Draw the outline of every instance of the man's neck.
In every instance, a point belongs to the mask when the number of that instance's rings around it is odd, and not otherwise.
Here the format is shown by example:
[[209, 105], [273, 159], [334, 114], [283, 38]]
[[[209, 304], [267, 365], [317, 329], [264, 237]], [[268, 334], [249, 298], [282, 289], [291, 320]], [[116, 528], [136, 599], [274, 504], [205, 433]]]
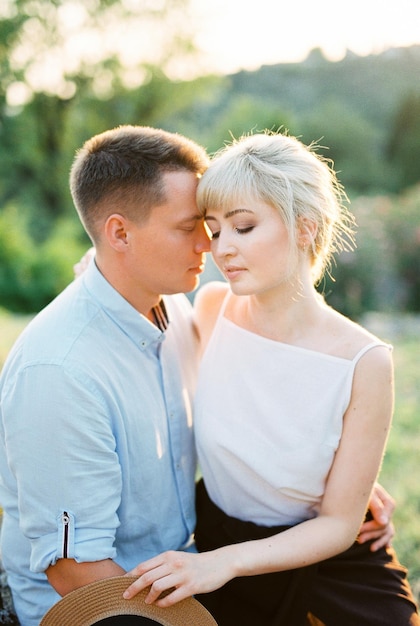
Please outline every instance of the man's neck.
[[161, 295], [142, 291], [138, 286], [134, 288], [128, 277], [128, 274], [125, 268], [117, 263], [114, 259], [103, 259], [97, 252], [95, 262], [99, 271], [114, 289], [141, 314], [148, 318], [150, 321], [160, 327], [156, 320], [156, 315], [164, 320], [166, 314], [166, 310], [162, 314], [160, 305], [162, 301]]

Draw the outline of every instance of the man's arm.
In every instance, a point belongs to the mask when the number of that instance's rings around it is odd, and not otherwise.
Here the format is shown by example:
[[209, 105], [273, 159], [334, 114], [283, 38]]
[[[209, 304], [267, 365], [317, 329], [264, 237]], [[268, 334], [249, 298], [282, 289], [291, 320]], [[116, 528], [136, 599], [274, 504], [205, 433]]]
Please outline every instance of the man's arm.
[[[54, 365], [40, 363], [22, 369], [15, 383], [15, 389], [25, 389], [25, 393], [4, 394], [5, 407], [9, 419], [5, 425], [9, 443], [9, 464], [15, 471], [21, 500], [20, 523], [24, 534], [32, 537], [31, 568], [37, 572], [52, 571], [51, 584], [60, 593], [67, 593], [72, 589], [98, 579], [123, 573], [112, 560], [115, 556], [113, 533], [119, 523], [117, 511], [121, 498], [121, 468], [115, 453], [115, 444], [106, 413], [87, 383], [84, 387], [80, 382], [82, 375], [73, 368], [68, 371]], [[76, 555], [81, 562], [74, 578], [72, 569], [65, 570], [64, 563], [69, 564]], [[77, 524], [76, 520], [90, 520], [90, 528], [85, 522]], [[57, 560], [57, 566], [50, 567], [51, 562]]]
[[125, 574], [125, 570], [110, 559], [94, 562], [77, 563], [74, 559], [59, 559], [55, 564], [51, 566], [45, 571], [49, 582], [58, 593], [63, 596], [78, 588], [98, 580], [106, 578]]

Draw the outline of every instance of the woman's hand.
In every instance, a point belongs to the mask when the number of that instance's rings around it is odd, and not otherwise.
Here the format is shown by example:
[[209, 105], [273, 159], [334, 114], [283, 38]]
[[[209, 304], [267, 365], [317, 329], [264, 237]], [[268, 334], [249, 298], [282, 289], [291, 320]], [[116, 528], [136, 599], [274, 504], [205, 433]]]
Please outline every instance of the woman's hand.
[[375, 540], [370, 547], [371, 551], [376, 551], [383, 547], [390, 547], [392, 539], [395, 533], [395, 529], [391, 519], [395, 508], [395, 501], [385, 489], [380, 484], [376, 483], [369, 504], [369, 508], [373, 516], [373, 520], [363, 523], [360, 530], [358, 538], [358, 543], [364, 543], [371, 540]]
[[73, 268], [75, 278], [78, 278], [87, 268], [91, 260], [95, 255], [95, 248], [91, 247], [93, 248], [88, 249], [84, 255], [79, 262], [74, 265]]
[[[227, 557], [230, 551], [229, 547], [199, 554], [174, 551], [168, 551], [138, 565], [125, 575], [130, 576], [138, 576], [138, 580], [131, 584], [123, 594], [125, 599], [130, 599], [146, 587], [151, 587], [145, 601], [148, 605], [153, 603], [161, 607], [167, 607], [195, 594], [209, 592], [219, 588], [235, 575], [232, 566], [232, 558]], [[167, 594], [161, 599], [161, 594]]]

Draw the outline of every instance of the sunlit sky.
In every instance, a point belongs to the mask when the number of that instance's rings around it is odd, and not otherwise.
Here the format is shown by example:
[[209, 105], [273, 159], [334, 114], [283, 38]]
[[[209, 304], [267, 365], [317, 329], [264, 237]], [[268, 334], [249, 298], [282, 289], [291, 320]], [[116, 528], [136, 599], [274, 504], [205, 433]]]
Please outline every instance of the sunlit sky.
[[214, 69], [227, 73], [241, 69], [254, 69], [264, 64], [302, 61], [310, 50], [316, 47], [322, 48], [328, 59], [335, 60], [342, 58], [347, 49], [361, 55], [383, 52], [386, 48], [420, 44], [420, 0], [252, 0], [192, 0], [193, 11], [198, 17], [199, 31], [197, 35], [197, 41], [206, 54], [208, 64]]
[[[100, 30], [86, 27], [87, 11], [82, 1], [64, 3], [58, 7], [60, 36], [53, 47], [47, 37], [42, 49], [45, 33], [37, 31], [37, 24], [33, 19], [26, 22], [22, 46], [14, 51], [13, 66], [26, 68], [26, 83], [17, 81], [9, 87], [7, 97], [10, 104], [19, 106], [30, 98], [32, 88], [58, 93], [63, 97], [72, 97], [75, 85], [63, 80], [63, 72], [72, 73], [85, 62], [95, 65], [104, 54], [117, 52], [124, 68], [126, 85], [135, 86], [142, 83], [142, 65], [146, 62], [158, 62], [159, 54], [186, 25], [188, 37], [194, 36], [196, 47], [202, 52], [188, 61], [175, 55], [166, 69], [171, 78], [187, 79], [213, 72], [227, 74], [243, 69], [253, 70], [265, 64], [301, 62], [313, 48], [321, 48], [328, 60], [340, 60], [348, 50], [360, 55], [381, 53], [388, 48], [420, 44], [420, 0], [190, 0], [189, 9], [173, 14], [167, 23], [157, 21], [151, 28], [141, 10], [127, 21], [102, 20]], [[96, 75], [96, 91], [106, 91], [112, 82], [112, 71], [108, 77], [103, 72]], [[124, 4], [132, 4], [134, 9], [142, 9], [137, 0], [125, 0]]]

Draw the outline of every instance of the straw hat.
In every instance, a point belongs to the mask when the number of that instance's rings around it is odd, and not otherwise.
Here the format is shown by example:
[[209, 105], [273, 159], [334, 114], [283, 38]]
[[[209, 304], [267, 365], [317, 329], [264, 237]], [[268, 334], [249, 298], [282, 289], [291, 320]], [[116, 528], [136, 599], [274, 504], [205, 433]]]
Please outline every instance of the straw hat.
[[131, 577], [118, 576], [101, 580], [82, 587], [68, 594], [51, 607], [42, 620], [39, 626], [92, 626], [113, 617], [120, 617], [120, 620], [111, 620], [102, 623], [124, 624], [123, 616], [138, 616], [138, 620], [127, 618], [127, 623], [169, 626], [217, 626], [216, 622], [207, 610], [196, 600], [192, 598], [185, 599], [170, 607], [164, 608], [145, 604], [144, 599], [149, 591], [145, 589], [129, 601], [122, 598], [123, 591], [137, 578]]

